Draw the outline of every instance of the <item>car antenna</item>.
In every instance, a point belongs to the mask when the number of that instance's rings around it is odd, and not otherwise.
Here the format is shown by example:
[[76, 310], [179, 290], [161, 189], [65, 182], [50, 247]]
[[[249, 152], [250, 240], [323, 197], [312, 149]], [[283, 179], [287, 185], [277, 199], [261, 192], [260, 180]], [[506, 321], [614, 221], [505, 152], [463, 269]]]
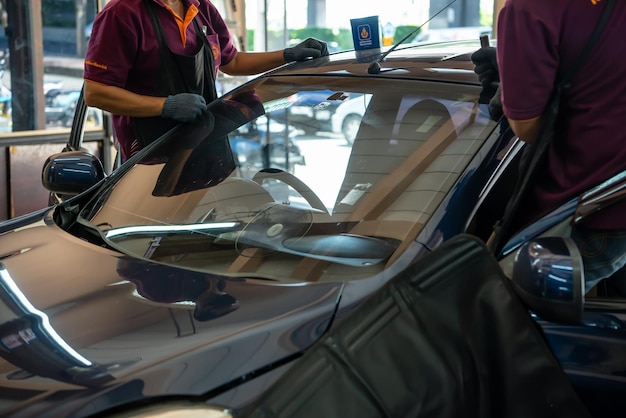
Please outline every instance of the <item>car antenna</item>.
[[433, 15], [427, 20], [422, 24], [410, 32], [383, 54], [380, 57], [380, 58], [370, 64], [368, 68], [368, 74], [378, 74], [381, 72], [381, 68], [380, 63], [384, 61], [388, 54], [394, 51], [400, 45], [410, 37], [418, 31], [426, 24], [454, 3], [457, 1], [453, 0], [446, 5], [440, 10]]

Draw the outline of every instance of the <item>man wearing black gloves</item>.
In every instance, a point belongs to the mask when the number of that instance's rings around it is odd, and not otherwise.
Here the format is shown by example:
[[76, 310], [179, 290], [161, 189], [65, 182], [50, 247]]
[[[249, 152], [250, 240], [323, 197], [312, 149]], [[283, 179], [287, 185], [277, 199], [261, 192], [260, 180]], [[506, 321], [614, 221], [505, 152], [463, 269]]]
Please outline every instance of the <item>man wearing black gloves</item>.
[[86, 104], [113, 113], [113, 122], [123, 161], [178, 123], [192, 121], [201, 115], [209, 102], [216, 98], [215, 80], [218, 70], [230, 75], [249, 75], [258, 74], [291, 61], [301, 61], [328, 55], [327, 43], [311, 38], [293, 47], [271, 52], [240, 52], [234, 46], [228, 29], [215, 6], [208, 0], [111, 0], [95, 18], [85, 61], [84, 72], [85, 84], [84, 91]]
[[[617, 52], [623, 50], [623, 40], [626, 33], [626, 2], [615, 0], [611, 16], [582, 66], [578, 67], [562, 96], [557, 121], [545, 160], [540, 165], [518, 212], [523, 218], [518, 221], [522, 226], [626, 169], [626, 133], [622, 126], [626, 116], [626, 84], [623, 79], [626, 69], [626, 60]], [[533, 143], [542, 128], [542, 116], [550, 100], [555, 82], [574, 66], [601, 18], [608, 1], [585, 1], [555, 0], [548, 2], [540, 0], [507, 0], [498, 16], [497, 48], [482, 48], [471, 55], [482, 86], [493, 91], [494, 97], [490, 102], [492, 118], [502, 111], [516, 135], [525, 142]], [[575, 227], [572, 235], [583, 255], [587, 291], [626, 264], [626, 201], [614, 204], [588, 217]]]
[[491, 119], [497, 121], [503, 116], [501, 103], [500, 78], [497, 62], [495, 47], [486, 46], [478, 50], [472, 54], [471, 58], [475, 66], [474, 70], [478, 77], [483, 89], [479, 98], [479, 103], [488, 103]]

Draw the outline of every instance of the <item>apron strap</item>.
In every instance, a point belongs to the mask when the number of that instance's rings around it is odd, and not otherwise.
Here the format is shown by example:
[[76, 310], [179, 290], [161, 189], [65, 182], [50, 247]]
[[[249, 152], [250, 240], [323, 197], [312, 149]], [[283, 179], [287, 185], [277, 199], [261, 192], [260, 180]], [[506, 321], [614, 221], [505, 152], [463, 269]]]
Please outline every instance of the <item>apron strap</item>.
[[[156, 36], [159, 43], [159, 50], [160, 62], [167, 64], [166, 68], [178, 68], [178, 67], [169, 50], [157, 13], [156, 6], [152, 0], [143, 0], [151, 19]], [[168, 86], [168, 91], [182, 91], [182, 86], [177, 84], [174, 80], [180, 77], [163, 77]], [[163, 71], [161, 67], [159, 71]]]
[[[209, 43], [203, 30], [201, 30], [196, 18], [194, 18], [193, 22], [198, 36], [200, 37], [204, 45], [206, 52], [204, 55], [205, 59], [204, 61], [205, 71], [204, 77], [205, 81], [204, 85], [207, 93], [210, 92], [210, 96], [205, 95], [205, 99], [209, 102], [217, 98], [216, 82], [215, 63], [212, 47]], [[207, 76], [209, 77], [207, 81]]]
[[[193, 21], [196, 32], [196, 36], [200, 38], [205, 48], [204, 59], [204, 70], [203, 94], [208, 103], [217, 98], [215, 68], [215, 63], [211, 45], [209, 43], [199, 25], [195, 17]], [[157, 14], [157, 7], [152, 0], [143, 0], [152, 22], [153, 27], [159, 44], [159, 54], [161, 62], [166, 64], [166, 68], [178, 69], [180, 74], [179, 67], [170, 50], [163, 32], [162, 26]], [[187, 87], [184, 85], [182, 76], [178, 73], [178, 77], [164, 77], [168, 87], [168, 91], [187, 91]]]

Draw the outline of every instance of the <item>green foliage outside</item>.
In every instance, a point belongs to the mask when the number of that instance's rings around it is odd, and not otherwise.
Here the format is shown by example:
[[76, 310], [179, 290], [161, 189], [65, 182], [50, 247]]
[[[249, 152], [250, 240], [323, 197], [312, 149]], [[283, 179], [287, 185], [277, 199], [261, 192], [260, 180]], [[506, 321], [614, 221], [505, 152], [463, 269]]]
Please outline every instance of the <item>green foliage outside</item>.
[[494, 23], [494, 6], [493, 1], [481, 1], [479, 13], [480, 13], [480, 26], [487, 26], [492, 27]]
[[332, 52], [343, 50], [351, 49], [353, 48], [352, 35], [350, 29], [336, 29], [317, 27], [308, 27], [300, 29], [291, 29], [289, 32], [290, 44], [294, 44], [310, 37], [316, 38], [327, 42]]
[[489, 26], [489, 27], [493, 26], [493, 12], [491, 11], [485, 11], [481, 10], [480, 17], [480, 25], [483, 26]]
[[[400, 25], [395, 28], [394, 39], [394, 43], [401, 40], [411, 32], [419, 26], [411, 25]], [[409, 43], [415, 40], [421, 31], [422, 30], [417, 30], [414, 34], [407, 38], [403, 43]]]
[[251, 51], [255, 50], [254, 49], [254, 30], [250, 29], [247, 29], [246, 32], [246, 41], [245, 39], [246, 45], [246, 50]]
[[[313, 37], [327, 42], [331, 52], [335, 52], [345, 50], [350, 50], [354, 48], [351, 30], [347, 29], [336, 29], [317, 27], [308, 27], [299, 29], [289, 29], [289, 40], [290, 46], [310, 37]], [[398, 41], [418, 27], [411, 25], [396, 27], [394, 41]], [[247, 33], [248, 50], [254, 50], [254, 30], [248, 28]], [[272, 40], [280, 40], [283, 36], [283, 32], [270, 31], [267, 36]], [[409, 43], [415, 39], [419, 33], [418, 31], [404, 42]]]

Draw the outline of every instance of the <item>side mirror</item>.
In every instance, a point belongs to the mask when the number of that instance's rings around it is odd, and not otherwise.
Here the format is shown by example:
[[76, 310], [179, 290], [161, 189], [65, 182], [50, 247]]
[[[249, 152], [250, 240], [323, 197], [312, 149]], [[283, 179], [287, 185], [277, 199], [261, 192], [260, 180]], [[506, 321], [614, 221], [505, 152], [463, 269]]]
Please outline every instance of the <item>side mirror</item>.
[[583, 314], [584, 282], [582, 259], [576, 244], [570, 238], [556, 237], [542, 237], [530, 241], [522, 245], [516, 254], [513, 266], [512, 279], [513, 286], [519, 296], [529, 309], [542, 319], [560, 323], [581, 323]]
[[105, 177], [105, 173], [102, 164], [98, 158], [88, 152], [82, 151], [69, 151], [52, 155], [45, 161], [42, 171], [42, 185], [49, 191], [61, 195], [74, 196], [88, 189], [100, 181]]

